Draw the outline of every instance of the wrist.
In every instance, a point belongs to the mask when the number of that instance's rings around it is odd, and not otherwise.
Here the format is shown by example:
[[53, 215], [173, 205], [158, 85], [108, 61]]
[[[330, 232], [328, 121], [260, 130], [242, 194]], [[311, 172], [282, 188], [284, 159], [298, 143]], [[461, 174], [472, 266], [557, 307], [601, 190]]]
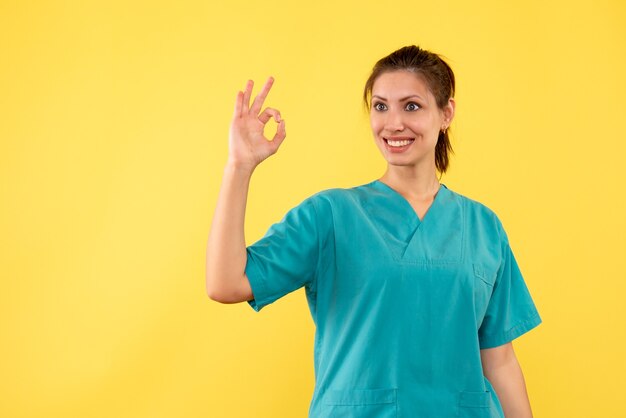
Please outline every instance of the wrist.
[[249, 164], [239, 162], [229, 159], [225, 166], [225, 172], [238, 175], [251, 176], [254, 171], [256, 166]]

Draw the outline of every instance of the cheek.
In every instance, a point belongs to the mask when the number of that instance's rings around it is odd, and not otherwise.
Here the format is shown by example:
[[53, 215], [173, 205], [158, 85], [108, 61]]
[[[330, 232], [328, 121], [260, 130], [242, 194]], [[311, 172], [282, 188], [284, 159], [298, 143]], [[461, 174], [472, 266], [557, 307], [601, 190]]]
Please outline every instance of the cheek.
[[378, 133], [382, 129], [382, 125], [381, 121], [377, 118], [372, 118], [374, 117], [370, 118], [370, 126], [374, 134]]

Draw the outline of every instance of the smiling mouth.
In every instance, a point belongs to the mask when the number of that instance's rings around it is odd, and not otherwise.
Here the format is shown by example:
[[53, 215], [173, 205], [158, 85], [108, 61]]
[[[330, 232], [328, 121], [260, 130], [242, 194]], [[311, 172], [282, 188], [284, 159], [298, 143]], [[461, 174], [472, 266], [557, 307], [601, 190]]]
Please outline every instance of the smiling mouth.
[[411, 138], [393, 139], [383, 138], [384, 140], [389, 146], [394, 147], [400, 148], [401, 147], [406, 146], [414, 142], [415, 138]]

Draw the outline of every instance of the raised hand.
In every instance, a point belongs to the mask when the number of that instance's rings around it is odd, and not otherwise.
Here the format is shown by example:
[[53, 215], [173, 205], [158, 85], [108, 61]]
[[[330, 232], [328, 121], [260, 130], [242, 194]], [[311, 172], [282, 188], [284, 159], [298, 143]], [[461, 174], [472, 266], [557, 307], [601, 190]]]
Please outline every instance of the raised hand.
[[[246, 168], [252, 170], [265, 159], [276, 152], [286, 136], [285, 127], [285, 121], [281, 119], [280, 111], [267, 107], [261, 113], [261, 109], [274, 81], [270, 76], [260, 92], [250, 106], [250, 101], [253, 85], [253, 81], [249, 79], [244, 92], [238, 91], [230, 132], [229, 143], [229, 162], [239, 167]], [[276, 133], [271, 141], [264, 136], [264, 127], [273, 118], [278, 125]]]

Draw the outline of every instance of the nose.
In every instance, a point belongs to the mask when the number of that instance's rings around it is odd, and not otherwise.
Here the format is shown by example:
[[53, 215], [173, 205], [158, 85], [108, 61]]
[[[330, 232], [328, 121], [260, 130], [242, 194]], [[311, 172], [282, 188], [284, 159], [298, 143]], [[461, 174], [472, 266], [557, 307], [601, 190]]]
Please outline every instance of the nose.
[[404, 130], [404, 123], [403, 118], [401, 112], [393, 110], [388, 110], [386, 113], [385, 126], [386, 130], [391, 131], [400, 131]]

